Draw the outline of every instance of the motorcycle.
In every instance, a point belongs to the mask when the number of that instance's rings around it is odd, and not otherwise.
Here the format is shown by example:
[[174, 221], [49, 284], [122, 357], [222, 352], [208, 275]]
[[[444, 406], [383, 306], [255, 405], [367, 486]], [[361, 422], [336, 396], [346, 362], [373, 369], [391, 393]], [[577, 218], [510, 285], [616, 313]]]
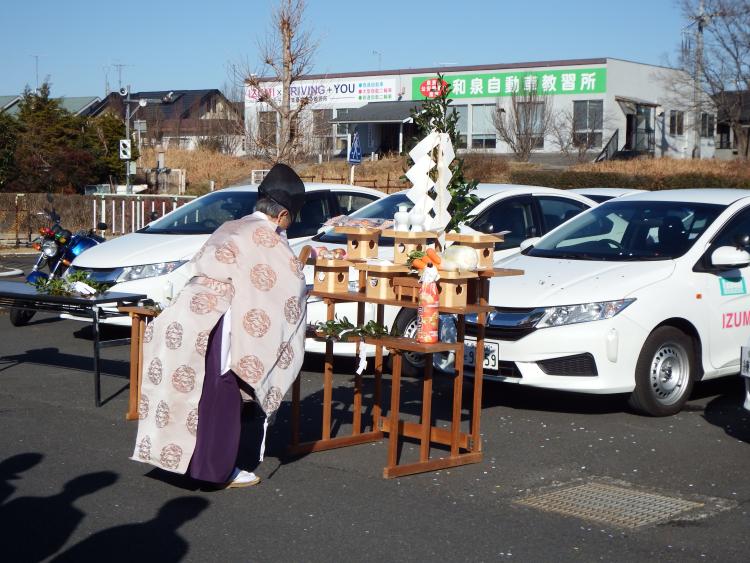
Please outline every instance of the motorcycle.
[[[44, 210], [43, 214], [52, 222], [52, 227], [41, 227], [39, 231], [40, 235], [32, 243], [32, 247], [39, 251], [36, 262], [26, 277], [26, 282], [30, 284], [36, 284], [41, 280], [55, 279], [63, 276], [74, 259], [86, 250], [105, 241], [105, 238], [96, 234], [96, 230], [107, 230], [107, 223], [99, 223], [96, 229], [84, 230], [79, 231], [74, 234], [69, 230], [62, 227], [60, 223], [60, 217], [53, 208], [49, 210]], [[35, 314], [33, 310], [10, 308], [10, 323], [15, 326], [22, 326], [28, 323]], [[45, 267], [49, 273], [42, 271]]]

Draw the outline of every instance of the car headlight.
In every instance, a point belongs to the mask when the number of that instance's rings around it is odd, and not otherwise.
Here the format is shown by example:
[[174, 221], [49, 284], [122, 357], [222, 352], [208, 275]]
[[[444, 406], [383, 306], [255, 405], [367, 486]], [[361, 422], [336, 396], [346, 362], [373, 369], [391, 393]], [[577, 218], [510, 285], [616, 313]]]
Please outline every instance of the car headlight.
[[58, 245], [56, 241], [52, 240], [46, 240], [42, 243], [41, 249], [45, 256], [51, 258], [55, 256], [58, 252]]
[[166, 262], [133, 266], [123, 268], [122, 272], [117, 278], [116, 283], [124, 282], [153, 277], [160, 276], [170, 273], [187, 262], [186, 260], [180, 261]]
[[542, 328], [559, 326], [608, 319], [614, 317], [636, 300], [633, 298], [610, 301], [596, 302], [582, 304], [550, 307], [546, 309], [542, 317], [536, 325], [536, 328]]

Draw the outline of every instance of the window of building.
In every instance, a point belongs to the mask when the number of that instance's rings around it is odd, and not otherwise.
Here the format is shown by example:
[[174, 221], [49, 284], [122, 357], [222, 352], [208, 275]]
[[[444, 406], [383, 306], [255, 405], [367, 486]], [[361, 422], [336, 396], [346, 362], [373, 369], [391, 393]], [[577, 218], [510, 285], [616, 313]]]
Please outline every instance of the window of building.
[[574, 101], [573, 126], [574, 126], [573, 139], [575, 146], [590, 147], [601, 147], [603, 135], [603, 100], [585, 100], [583, 101]]
[[259, 142], [269, 145], [272, 145], [276, 143], [277, 131], [277, 117], [275, 111], [259, 111], [259, 127], [258, 132]]
[[472, 105], [472, 126], [471, 149], [494, 149], [496, 146], [496, 132], [493, 121], [493, 113], [495, 110], [495, 104]]
[[534, 148], [544, 149], [544, 138], [545, 102], [517, 102], [517, 115], [519, 132], [534, 136]]
[[700, 135], [701, 137], [712, 138], [714, 137], [715, 123], [715, 118], [714, 114], [706, 113], [701, 113], [701, 126]]
[[719, 149], [729, 149], [733, 148], [731, 142], [731, 129], [729, 125], [730, 124], [722, 123], [717, 124], [718, 146]]
[[465, 105], [457, 105], [453, 107], [458, 115], [458, 120], [456, 124], [456, 130], [458, 134], [458, 141], [457, 148], [467, 148], [468, 128], [468, 107]]
[[669, 134], [675, 136], [679, 136], [684, 134], [684, 112], [676, 110], [670, 110], [669, 119]]

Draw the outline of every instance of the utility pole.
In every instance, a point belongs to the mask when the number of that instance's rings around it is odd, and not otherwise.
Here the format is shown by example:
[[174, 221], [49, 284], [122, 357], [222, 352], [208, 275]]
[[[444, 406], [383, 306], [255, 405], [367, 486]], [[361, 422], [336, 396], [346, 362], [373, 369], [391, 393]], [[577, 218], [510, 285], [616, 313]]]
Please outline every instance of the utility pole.
[[[126, 139], [130, 140], [130, 121], [131, 111], [130, 106], [131, 102], [130, 93], [130, 86], [127, 87], [126, 102], [126, 118], [125, 122], [126, 126]], [[132, 190], [130, 182], [130, 161], [129, 159], [125, 161], [126, 190], [126, 194], [131, 194]]]
[[696, 26], [695, 37], [694, 70], [693, 80], [694, 128], [694, 145], [692, 153], [692, 157], [696, 159], [701, 159], [701, 136], [702, 114], [704, 94], [702, 86], [702, 80], [704, 73], [704, 31], [711, 23], [713, 18], [727, 15], [722, 11], [707, 13], [705, 9], [705, 0], [700, 0], [699, 6], [697, 14], [690, 17]]
[[694, 18], [696, 25], [696, 39], [694, 69], [693, 86], [694, 122], [694, 144], [692, 155], [694, 159], [701, 159], [701, 143], [702, 95], [701, 80], [703, 72], [703, 35], [704, 27], [711, 21], [707, 17], [705, 10], [704, 0], [700, 1], [698, 13]]

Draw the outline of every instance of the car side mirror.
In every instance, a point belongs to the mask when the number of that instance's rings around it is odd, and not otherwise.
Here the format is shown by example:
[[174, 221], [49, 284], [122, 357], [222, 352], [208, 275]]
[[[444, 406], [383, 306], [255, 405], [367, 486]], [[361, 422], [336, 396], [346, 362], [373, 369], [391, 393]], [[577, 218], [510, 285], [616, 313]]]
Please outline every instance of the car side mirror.
[[98, 230], [105, 231], [109, 228], [108, 227], [107, 223], [103, 222], [98, 222], [97, 225], [96, 229]]
[[713, 251], [710, 258], [711, 265], [716, 268], [721, 270], [743, 268], [750, 265], [750, 254], [745, 250], [730, 246], [722, 246]]
[[534, 246], [541, 238], [542, 237], [531, 237], [533, 238], [528, 238], [522, 241], [520, 244], [519, 248], [521, 252], [522, 252], [527, 249]]

